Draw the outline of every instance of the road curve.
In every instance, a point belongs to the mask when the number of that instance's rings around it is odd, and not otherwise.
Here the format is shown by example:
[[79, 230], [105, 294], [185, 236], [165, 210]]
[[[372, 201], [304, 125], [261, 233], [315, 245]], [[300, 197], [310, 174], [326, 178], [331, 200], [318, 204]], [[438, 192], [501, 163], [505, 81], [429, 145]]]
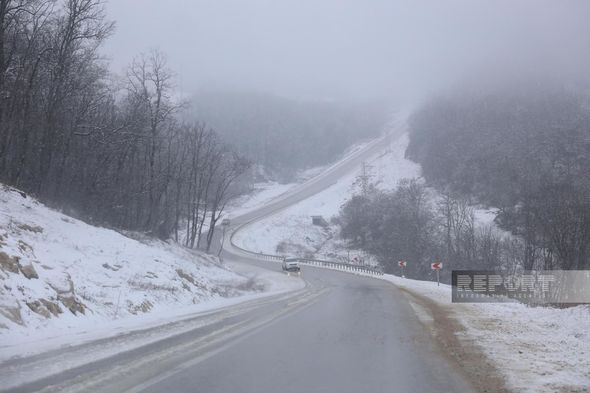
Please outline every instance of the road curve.
[[[397, 288], [383, 280], [312, 267], [304, 266], [301, 273], [308, 286], [296, 292], [248, 302], [179, 322], [186, 325], [184, 332], [131, 350], [7, 390], [17, 392], [197, 392], [214, 393], [336, 392], [341, 393], [402, 392], [472, 392], [471, 387], [433, 341], [428, 330], [421, 325], [411, 305]], [[396, 134], [389, 134], [353, 154], [324, 173], [257, 210], [232, 219], [235, 231], [246, 224], [288, 207], [330, 186], [340, 177], [357, 168], [360, 163], [377, 153]], [[113, 346], [134, 338], [123, 336], [29, 359], [26, 365], [13, 364], [13, 369], [26, 371], [30, 368], [42, 367], [72, 351], [94, 351], [100, 346]], [[274, 262], [261, 261], [242, 253], [226, 241], [223, 253], [225, 260], [252, 264], [280, 272], [280, 265]], [[148, 330], [128, 335], [150, 335], [156, 332]]]
[[[135, 387], [129, 392], [182, 392], [186, 391], [214, 393], [317, 392], [359, 393], [384, 392], [472, 392], [473, 388], [434, 343], [429, 331], [420, 323], [411, 305], [396, 287], [383, 280], [307, 266], [302, 266], [302, 275], [309, 287], [302, 293], [313, 293], [309, 298], [300, 308], [294, 309], [227, 345], [221, 350]], [[252, 264], [268, 269], [280, 271], [279, 263], [259, 260], [254, 256], [246, 254], [231, 244], [231, 235], [237, 231], [247, 229], [246, 225], [289, 207], [329, 187], [343, 176], [358, 168], [361, 163], [379, 153], [394, 138], [400, 136], [401, 129], [375, 140], [318, 176], [277, 198], [267, 205], [238, 217], [232, 218], [232, 227], [227, 233], [222, 254], [225, 260]]]
[[204, 392], [211, 393], [244, 392], [270, 393], [333, 392], [337, 393], [404, 392], [428, 393], [441, 392], [471, 392], [471, 388], [447, 362], [446, 357], [439, 353], [427, 330], [422, 327], [409, 304], [398, 289], [382, 280], [310, 267], [303, 267], [303, 276], [313, 287], [325, 289], [311, 304], [286, 315], [216, 354], [154, 383], [149, 383], [137, 391], [153, 393], [162, 392]]
[[[196, 391], [213, 392], [472, 392], [473, 388], [434, 343], [430, 333], [423, 327], [409, 303], [395, 286], [383, 280], [306, 266], [302, 266], [302, 275], [311, 287], [325, 289], [318, 299], [308, 307], [272, 324], [245, 340], [194, 367], [185, 370], [142, 391], [157, 392], [167, 388], [179, 392], [194, 385]], [[261, 208], [232, 220], [232, 226], [224, 242], [223, 256], [227, 260], [237, 260], [279, 271], [279, 263], [257, 260], [234, 246], [230, 239], [236, 231], [247, 230], [246, 225], [289, 207], [329, 187], [341, 177], [358, 168], [361, 163], [379, 153], [395, 138], [399, 137], [404, 130], [400, 128], [374, 141], [321, 174]]]

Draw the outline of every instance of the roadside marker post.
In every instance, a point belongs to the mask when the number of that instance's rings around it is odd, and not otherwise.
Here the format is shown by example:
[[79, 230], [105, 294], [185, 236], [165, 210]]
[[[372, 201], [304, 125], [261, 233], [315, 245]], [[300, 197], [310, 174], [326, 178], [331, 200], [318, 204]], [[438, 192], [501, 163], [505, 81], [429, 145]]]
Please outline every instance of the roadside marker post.
[[401, 277], [404, 278], [405, 278], [404, 272], [406, 267], [407, 263], [406, 261], [399, 261], [398, 264], [400, 266], [401, 270]]
[[431, 263], [431, 269], [436, 271], [437, 281], [437, 286], [441, 285], [440, 284], [440, 283], [439, 271], [442, 269], [443, 265], [441, 262], [434, 262], [436, 263]]
[[221, 256], [221, 252], [222, 252], [225, 240], [225, 238], [227, 227], [228, 229], [230, 225], [230, 221], [228, 218], [224, 218], [221, 223], [222, 229], [222, 236], [220, 248], [217, 255], [220, 259], [220, 262], [224, 262]]

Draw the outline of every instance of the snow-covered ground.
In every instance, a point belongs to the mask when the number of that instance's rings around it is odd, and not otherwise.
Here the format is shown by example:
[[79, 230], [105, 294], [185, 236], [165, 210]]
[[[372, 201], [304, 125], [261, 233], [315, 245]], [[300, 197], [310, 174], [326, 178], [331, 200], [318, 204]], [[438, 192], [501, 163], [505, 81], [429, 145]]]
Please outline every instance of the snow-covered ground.
[[[324, 228], [312, 224], [310, 216], [321, 215], [328, 221], [339, 213], [340, 208], [355, 192], [355, 181], [362, 170], [360, 166], [357, 170], [340, 179], [326, 190], [291, 207], [250, 225], [235, 235], [233, 240], [236, 245], [249, 250], [266, 253], [280, 253], [333, 259], [341, 256], [345, 249], [335, 235], [336, 228], [332, 226]], [[399, 132], [400, 136], [393, 139], [389, 146], [384, 147], [383, 151], [367, 161], [368, 171], [372, 176], [372, 180], [379, 189], [392, 189], [396, 187], [398, 181], [403, 178], [420, 176], [420, 165], [404, 158], [404, 154], [409, 140], [407, 133]], [[395, 123], [394, 127], [406, 127], [402, 124]]]
[[33, 198], [10, 188], [0, 185], [0, 325], [0, 351], [2, 358], [39, 352], [65, 344], [74, 344], [112, 335], [135, 328], [143, 328], [237, 302], [301, 288], [304, 282], [276, 273], [264, 272], [235, 264], [229, 266], [220, 264], [217, 258], [176, 245], [134, 235], [134, 239], [112, 230], [92, 226], [48, 208]]
[[293, 187], [297, 185], [297, 183], [291, 183], [283, 184], [275, 182], [267, 182], [265, 183], [258, 183], [254, 184], [250, 193], [241, 196], [230, 201], [225, 210], [224, 217], [229, 218], [235, 217], [241, 215], [264, 205], [283, 194]]
[[[516, 392], [538, 393], [549, 392], [590, 392], [590, 306], [581, 306], [565, 309], [558, 309], [543, 307], [531, 307], [518, 303], [500, 303], [494, 304], [484, 303], [468, 304], [451, 303], [451, 287], [443, 284], [439, 286], [434, 282], [412, 280], [384, 274], [383, 278], [418, 296], [423, 296], [436, 303], [445, 313], [459, 322], [466, 330], [457, 333], [459, 340], [469, 345], [476, 345], [496, 366], [505, 378], [508, 388]], [[428, 321], [429, 316], [422, 310], [417, 307], [417, 314]]]

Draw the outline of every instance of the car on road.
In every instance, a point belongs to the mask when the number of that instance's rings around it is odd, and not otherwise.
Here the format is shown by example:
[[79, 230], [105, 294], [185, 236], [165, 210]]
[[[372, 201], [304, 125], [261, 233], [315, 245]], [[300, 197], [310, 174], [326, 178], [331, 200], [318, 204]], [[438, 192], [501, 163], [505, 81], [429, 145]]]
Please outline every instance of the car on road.
[[283, 259], [282, 266], [283, 271], [290, 272], [299, 273], [300, 271], [299, 259], [297, 258], [292, 257], [288, 257]]

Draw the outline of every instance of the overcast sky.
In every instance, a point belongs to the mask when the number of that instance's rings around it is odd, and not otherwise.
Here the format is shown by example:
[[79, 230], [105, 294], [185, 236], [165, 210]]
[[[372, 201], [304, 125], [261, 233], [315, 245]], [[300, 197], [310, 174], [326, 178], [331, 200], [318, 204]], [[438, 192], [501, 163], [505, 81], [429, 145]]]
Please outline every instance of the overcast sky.
[[579, 0], [335, 0], [111, 0], [107, 4], [108, 16], [116, 21], [117, 29], [104, 48], [116, 71], [122, 70], [135, 54], [157, 48], [167, 53], [171, 67], [177, 72], [180, 87], [188, 94], [201, 86], [261, 90], [289, 96], [323, 98], [388, 96], [400, 95], [415, 97], [465, 78], [488, 78], [490, 74], [515, 73], [584, 74], [590, 67], [590, 1]]

